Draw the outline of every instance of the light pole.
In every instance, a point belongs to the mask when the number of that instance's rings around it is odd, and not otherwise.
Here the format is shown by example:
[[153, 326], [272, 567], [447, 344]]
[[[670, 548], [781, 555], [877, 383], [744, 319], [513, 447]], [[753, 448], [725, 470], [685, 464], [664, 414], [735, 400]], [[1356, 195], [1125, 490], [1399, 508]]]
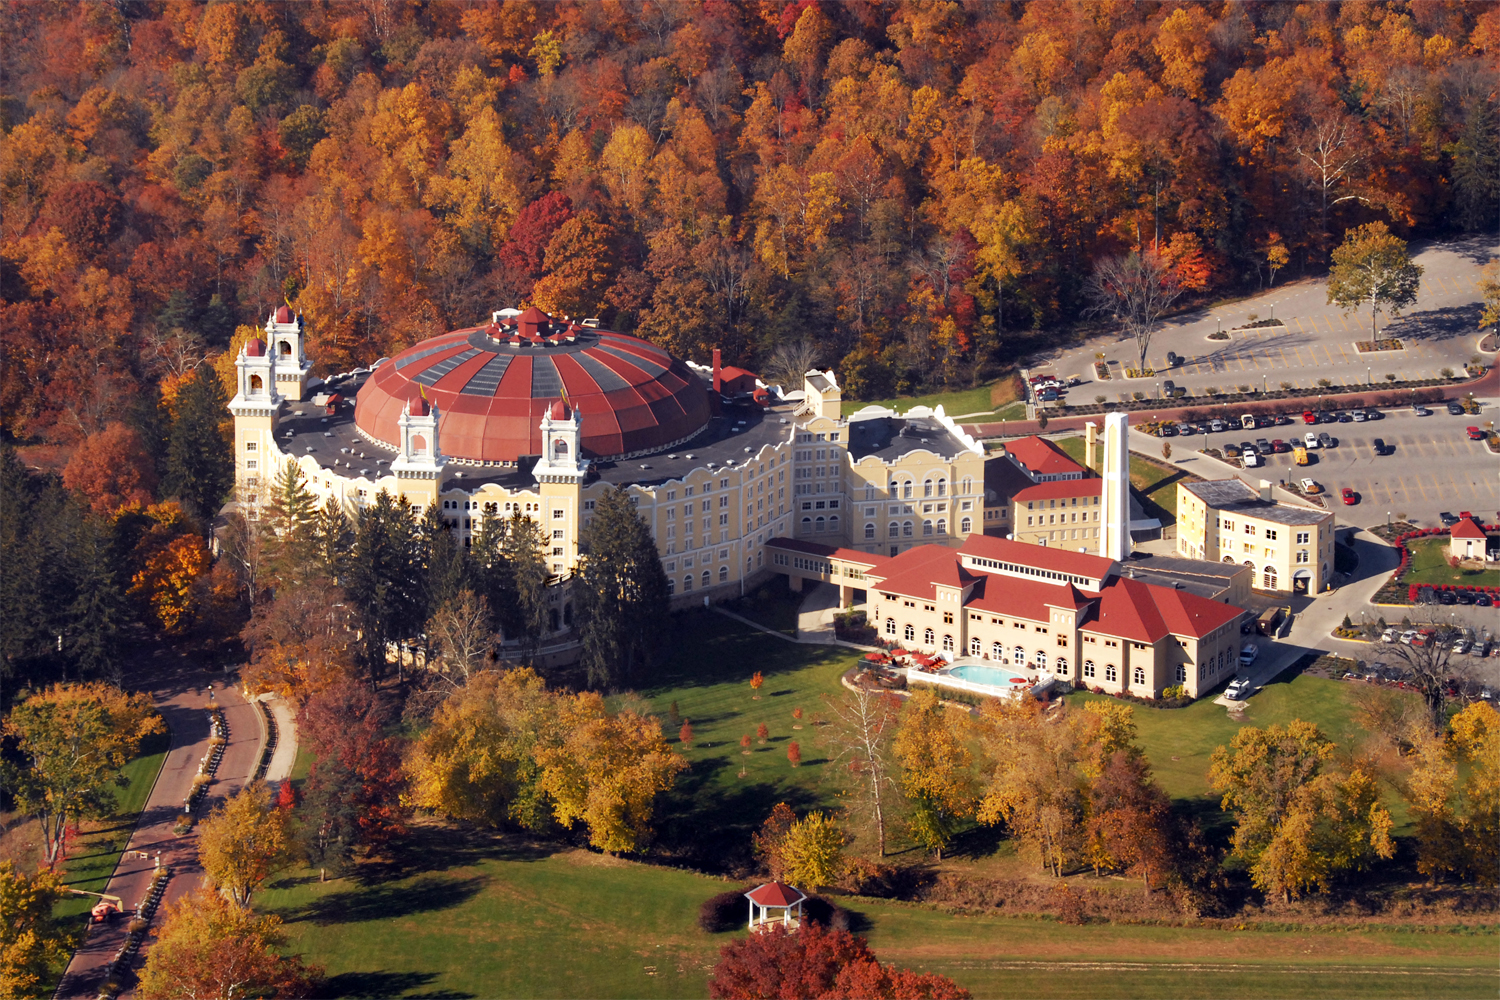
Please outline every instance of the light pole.
[[1367, 366], [1367, 385], [1372, 385], [1372, 368], [1369, 366]]
[[1387, 527], [1389, 530], [1390, 526], [1391, 512], [1387, 512]]

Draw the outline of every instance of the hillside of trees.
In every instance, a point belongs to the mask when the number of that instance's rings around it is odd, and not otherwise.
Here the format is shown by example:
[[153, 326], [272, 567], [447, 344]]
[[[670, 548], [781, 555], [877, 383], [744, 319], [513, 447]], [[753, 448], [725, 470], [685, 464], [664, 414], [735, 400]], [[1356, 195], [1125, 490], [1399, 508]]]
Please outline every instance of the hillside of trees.
[[862, 397], [985, 379], [1086, 308], [1085, 285], [1094, 261], [1135, 248], [1159, 248], [1188, 287], [1215, 296], [1322, 269], [1344, 228], [1379, 218], [1407, 237], [1497, 227], [1500, 9], [1455, 0], [1325, 3], [742, 2], [310, 0], [295, 3], [118, 0], [108, 3], [5, 3], [0, 84], [1, 429], [10, 440], [70, 447], [119, 420], [160, 439], [162, 416], [202, 360], [226, 349], [284, 299], [306, 314], [321, 371], [340, 371], [526, 301], [638, 333], [698, 361], [720, 345], [728, 360], [757, 368], [802, 339]]

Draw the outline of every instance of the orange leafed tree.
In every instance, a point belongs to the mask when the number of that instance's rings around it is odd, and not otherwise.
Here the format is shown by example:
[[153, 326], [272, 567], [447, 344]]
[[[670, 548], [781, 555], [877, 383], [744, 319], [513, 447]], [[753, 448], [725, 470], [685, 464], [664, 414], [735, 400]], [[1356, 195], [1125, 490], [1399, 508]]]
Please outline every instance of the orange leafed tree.
[[195, 535], [179, 535], [152, 555], [132, 579], [130, 594], [146, 601], [152, 615], [163, 630], [170, 635], [181, 635], [194, 624], [196, 606], [195, 581], [209, 569], [211, 559], [203, 539]]
[[151, 503], [157, 482], [155, 470], [137, 431], [120, 422], [112, 422], [103, 431], [89, 436], [78, 448], [64, 471], [64, 484], [83, 495], [96, 513], [111, 515], [124, 506], [133, 504], [144, 505]]

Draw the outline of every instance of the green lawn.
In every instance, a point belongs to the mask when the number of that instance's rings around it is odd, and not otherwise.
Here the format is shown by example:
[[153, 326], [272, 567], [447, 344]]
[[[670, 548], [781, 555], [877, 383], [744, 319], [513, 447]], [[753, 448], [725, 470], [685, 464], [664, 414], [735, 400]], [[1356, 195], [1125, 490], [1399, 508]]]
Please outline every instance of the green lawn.
[[791, 591], [785, 576], [777, 575], [744, 597], [724, 604], [726, 608], [761, 625], [795, 638], [797, 633], [799, 608], [805, 593]]
[[[695, 926], [697, 907], [710, 896], [741, 885], [684, 871], [643, 866], [575, 850], [558, 850], [485, 835], [428, 829], [415, 831], [402, 856], [362, 869], [361, 878], [319, 884], [309, 872], [275, 881], [255, 902], [286, 919], [291, 948], [328, 971], [330, 997], [702, 997], [719, 948], [744, 932], [709, 934]], [[1274, 997], [1349, 996], [1354, 982], [1361, 996], [1492, 996], [1496, 986], [1494, 929], [1473, 933], [1225, 930], [1109, 924], [1064, 927], [1048, 920], [948, 914], [920, 906], [847, 899], [877, 955], [889, 962], [950, 976], [980, 997]]]
[[842, 414], [846, 416], [866, 406], [876, 405], [904, 412], [916, 406], [936, 407], [942, 404], [950, 417], [964, 414], [990, 412], [994, 409], [991, 399], [991, 388], [989, 384], [966, 390], [934, 393], [920, 396], [906, 396], [889, 399], [869, 401], [845, 400], [842, 404]]
[[[162, 766], [170, 743], [170, 734], [163, 733], [150, 736], [142, 743], [141, 753], [120, 770], [128, 784], [115, 789], [116, 809], [112, 816], [97, 825], [99, 829], [81, 836], [63, 866], [65, 881], [69, 887], [102, 893], [117, 865]], [[56, 906], [54, 912], [58, 917], [69, 918], [87, 913], [98, 900], [88, 896], [72, 896]]]
[[1500, 586], [1500, 570], [1469, 570], [1452, 568], [1447, 563], [1449, 551], [1449, 539], [1442, 535], [1411, 541], [1408, 546], [1412, 556], [1410, 569], [1402, 579], [1403, 583], [1432, 584], [1446, 584], [1491, 587]]
[[[680, 717], [691, 721], [694, 739], [690, 747], [677, 746], [692, 766], [680, 777], [674, 790], [659, 801], [659, 833], [663, 849], [710, 864], [747, 849], [751, 834], [779, 800], [799, 811], [835, 805], [836, 787], [825, 781], [825, 763], [812, 720], [823, 711], [822, 698], [840, 692], [839, 677], [861, 654], [842, 648], [791, 643], [755, 630], [722, 614], [698, 609], [674, 616], [673, 656], [663, 667], [658, 683], [643, 690], [675, 744], [680, 725], [667, 716], [674, 701]], [[794, 769], [787, 760], [787, 743], [798, 741], [803, 763]], [[758, 699], [748, 683], [757, 670], [765, 675]], [[767, 744], [759, 744], [754, 734], [763, 721], [770, 731]], [[739, 742], [746, 733], [752, 736], [751, 754], [744, 756]], [[791, 711], [799, 706], [805, 712], [798, 730]]]

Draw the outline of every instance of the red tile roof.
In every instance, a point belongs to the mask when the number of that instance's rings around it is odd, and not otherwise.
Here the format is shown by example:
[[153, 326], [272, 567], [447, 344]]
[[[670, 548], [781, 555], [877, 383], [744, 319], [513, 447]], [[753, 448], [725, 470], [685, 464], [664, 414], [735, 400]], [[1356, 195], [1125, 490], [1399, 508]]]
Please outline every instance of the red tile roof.
[[744, 895], [757, 904], [762, 906], [785, 907], [806, 899], [806, 895], [794, 887], [778, 882], [772, 882], [761, 885]]
[[253, 338], [244, 345], [245, 356], [250, 357], [261, 357], [265, 356], [266, 348], [266, 343], [258, 338]]
[[1213, 601], [1182, 591], [1127, 578], [1116, 578], [1102, 590], [1096, 612], [1081, 628], [1088, 631], [1145, 643], [1153, 643], [1174, 634], [1200, 638], [1242, 615], [1242, 609]]
[[1087, 471], [1051, 441], [1035, 436], [1029, 436], [1004, 443], [1003, 447], [1008, 454], [1013, 456], [1034, 475], [1056, 475]]
[[1034, 621], [1049, 621], [1051, 608], [1067, 608], [1075, 610], [1088, 606], [1093, 601], [1070, 584], [1058, 587], [1038, 586], [1033, 582], [1017, 577], [981, 573], [965, 607], [994, 614], [1019, 617]]
[[891, 561], [890, 557], [863, 552], [849, 548], [839, 547], [803, 540], [780, 537], [775, 537], [766, 542], [766, 546], [826, 558], [835, 558], [845, 561], [870, 566], [881, 566]]
[[956, 550], [941, 545], [921, 545], [888, 560], [869, 576], [875, 578], [874, 588], [881, 591], [930, 600], [936, 596], [936, 584], [962, 588], [973, 582], [975, 578], [960, 567]]
[[1098, 579], [1104, 577], [1114, 565], [1114, 561], [1103, 557], [1068, 551], [1064, 549], [1041, 546], [983, 535], [970, 535], [959, 551], [968, 555]]
[[293, 322], [293, 312], [289, 306], [285, 305], [277, 308], [274, 315], [274, 321], [279, 324], [288, 324]]
[[1093, 477], [1079, 480], [1063, 480], [1051, 481], [1028, 487], [1016, 493], [1012, 499], [1018, 502], [1045, 500], [1082, 496], [1102, 496], [1103, 479]]
[[1243, 614], [1243, 609], [1182, 590], [1151, 584], [1145, 584], [1151, 593], [1168, 629], [1175, 634], [1201, 638], [1222, 626], [1238, 619]]
[[1477, 539], [1486, 537], [1484, 530], [1470, 518], [1463, 518], [1451, 527], [1450, 538], [1472, 538]]

